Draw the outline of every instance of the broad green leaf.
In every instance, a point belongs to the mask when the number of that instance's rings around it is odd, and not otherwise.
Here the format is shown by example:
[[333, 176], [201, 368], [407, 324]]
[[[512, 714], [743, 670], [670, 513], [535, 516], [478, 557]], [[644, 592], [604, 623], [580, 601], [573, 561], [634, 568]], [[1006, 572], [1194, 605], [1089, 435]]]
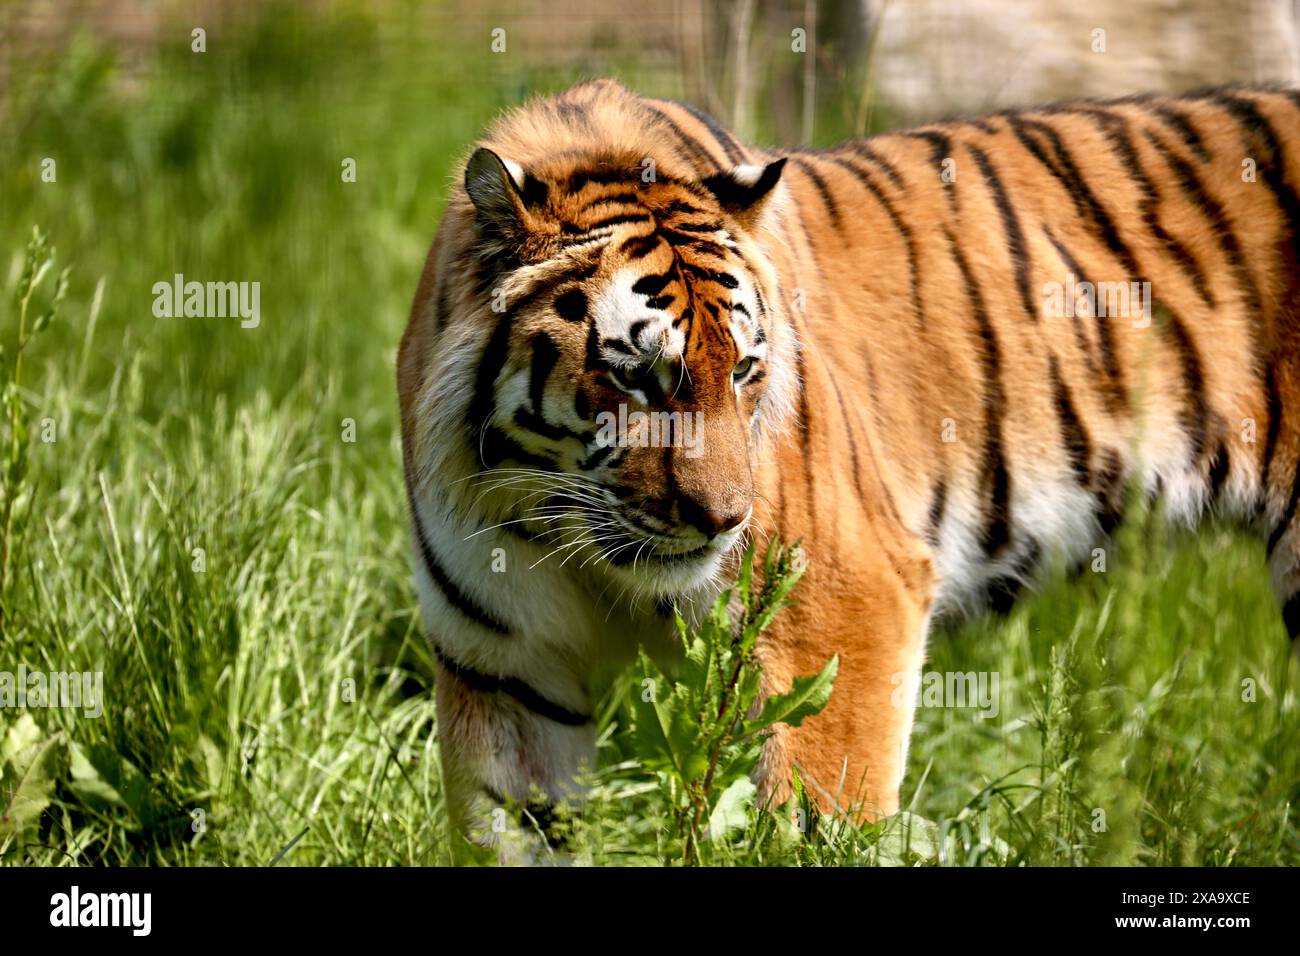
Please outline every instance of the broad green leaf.
[[773, 695], [766, 700], [758, 717], [745, 725], [745, 733], [753, 733], [780, 723], [798, 727], [804, 718], [815, 715], [821, 711], [829, 700], [838, 668], [838, 655], [834, 655], [818, 674], [795, 677], [790, 692]]
[[881, 834], [874, 847], [875, 864], [882, 866], [911, 866], [920, 863], [938, 864], [940, 856], [940, 838], [937, 824], [923, 817], [904, 811], [883, 822]]
[[41, 738], [41, 730], [29, 713], [23, 713], [14, 724], [8, 727], [3, 743], [0, 747], [0, 762], [7, 763], [17, 756], [21, 752], [37, 744]]
[[132, 829], [148, 827], [158, 818], [148, 780], [135, 765], [106, 745], [100, 744], [83, 747], [74, 744], [72, 756], [72, 774], [71, 789], [93, 806], [97, 803], [124, 807], [131, 815]]
[[29, 714], [24, 714], [9, 730], [4, 741], [4, 763], [0, 773], [0, 839], [14, 833], [35, 822], [50, 804], [60, 769], [59, 762], [65, 753], [62, 733], [42, 738], [40, 729]]
[[222, 754], [210, 737], [205, 734], [200, 734], [194, 746], [192, 755], [195, 763], [203, 769], [208, 787], [214, 792], [219, 790], [222, 782], [224, 770], [224, 762]]
[[697, 638], [688, 646], [682, 672], [682, 684], [690, 690], [697, 699], [701, 699], [707, 690], [712, 660], [712, 651], [710, 645], [702, 639]]
[[126, 806], [121, 796], [112, 785], [108, 783], [90, 761], [81, 745], [75, 741], [70, 744], [70, 756], [71, 790], [91, 805]]
[[722, 792], [709, 818], [708, 828], [709, 838], [715, 840], [720, 839], [733, 830], [742, 829], [748, 824], [748, 808], [752, 806], [756, 788], [753, 782], [747, 776], [736, 780]]

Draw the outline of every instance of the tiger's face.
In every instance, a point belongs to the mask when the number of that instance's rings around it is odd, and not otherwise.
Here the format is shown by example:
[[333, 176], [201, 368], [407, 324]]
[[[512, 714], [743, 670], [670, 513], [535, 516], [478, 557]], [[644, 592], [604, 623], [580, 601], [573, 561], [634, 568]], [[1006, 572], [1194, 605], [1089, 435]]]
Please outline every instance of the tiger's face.
[[743, 168], [721, 183], [641, 182], [632, 168], [613, 166], [555, 183], [480, 149], [467, 166], [465, 186], [476, 208], [477, 250], [499, 299], [493, 331], [478, 371], [477, 392], [469, 419], [485, 476], [494, 489], [508, 495], [515, 529], [553, 545], [557, 560], [596, 568], [661, 597], [710, 581], [742, 538], [753, 509], [755, 453], [772, 384], [770, 342], [773, 306], [750, 256], [736, 204], [749, 211], [777, 181], [781, 166]]

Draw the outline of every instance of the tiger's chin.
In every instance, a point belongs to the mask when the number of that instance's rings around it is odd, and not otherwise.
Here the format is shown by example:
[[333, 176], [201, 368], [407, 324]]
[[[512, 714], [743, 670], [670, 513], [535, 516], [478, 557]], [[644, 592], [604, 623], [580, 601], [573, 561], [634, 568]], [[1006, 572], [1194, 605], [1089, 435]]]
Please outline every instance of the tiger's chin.
[[697, 543], [662, 543], [647, 539], [632, 541], [601, 563], [607, 574], [625, 588], [630, 596], [666, 599], [687, 596], [707, 588], [716, 581], [740, 543], [744, 530], [743, 526]]

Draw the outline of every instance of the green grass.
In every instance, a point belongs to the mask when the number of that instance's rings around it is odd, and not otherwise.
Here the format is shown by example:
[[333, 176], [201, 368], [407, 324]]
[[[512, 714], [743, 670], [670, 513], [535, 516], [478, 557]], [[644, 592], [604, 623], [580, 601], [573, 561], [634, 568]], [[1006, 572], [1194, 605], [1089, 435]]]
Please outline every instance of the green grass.
[[[282, 851], [285, 864], [436, 864], [450, 861], [427, 655], [411, 586], [392, 371], [396, 343], [455, 159], [494, 112], [529, 92], [562, 88], [580, 74], [477, 53], [481, 24], [448, 24], [435, 43], [419, 28], [338, 7], [311, 23], [285, 10], [245, 28], [210, 32], [206, 55], [189, 53], [187, 26], [139, 72], [124, 73], [107, 50], [86, 39], [12, 78], [0, 110], [0, 339], [11, 362], [18, 319], [13, 300], [31, 227], [40, 223], [73, 273], [57, 320], [26, 350], [20, 396], [34, 441], [15, 516], [0, 669], [102, 670], [106, 708], [97, 720], [65, 710], [0, 711], [0, 804], [22, 765], [50, 805], [22, 828], [0, 821], [0, 859], [9, 864], [266, 864]], [[867, 828], [829, 820], [803, 838], [776, 816], [761, 815], [713, 847], [714, 863], [1296, 864], [1300, 859], [1295, 801], [1300, 789], [1300, 719], [1291, 660], [1258, 545], [1218, 528], [1175, 543], [1138, 520], [1110, 552], [1107, 572], [1053, 582], [1006, 619], [978, 621], [936, 636], [927, 670], [997, 672], [1003, 694], [995, 719], [952, 708], [919, 711], [904, 796], [909, 813]], [[577, 858], [607, 865], [679, 859], [658, 778], [639, 769], [628, 729], [630, 674], [607, 698], [601, 767], [591, 803], [571, 827]], [[153, 318], [151, 286], [180, 272], [191, 278], [261, 281], [261, 327], [243, 331], [236, 320]], [[610, 72], [649, 92], [681, 95], [665, 68], [608, 53], [586, 61], [582, 76]], [[341, 182], [342, 158], [357, 159], [358, 182]], [[40, 182], [42, 158], [57, 160], [57, 182]], [[42, 420], [55, 420], [57, 441], [41, 442]], [[344, 419], [355, 421], [355, 442], [343, 441]]]

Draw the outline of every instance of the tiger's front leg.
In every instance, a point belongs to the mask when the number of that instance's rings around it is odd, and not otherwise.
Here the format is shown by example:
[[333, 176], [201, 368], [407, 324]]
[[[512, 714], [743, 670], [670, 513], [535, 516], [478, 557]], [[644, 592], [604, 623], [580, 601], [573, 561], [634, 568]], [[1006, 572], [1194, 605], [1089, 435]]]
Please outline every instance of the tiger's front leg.
[[[836, 544], [808, 537], [808, 565], [792, 606], [783, 611], [760, 639], [758, 651], [767, 692], [784, 692], [796, 676], [817, 672], [833, 654], [841, 659], [834, 689], [825, 711], [797, 727], [779, 726], [766, 743], [757, 778], [761, 797], [774, 809], [789, 799], [794, 771], [822, 813], [844, 813], [858, 823], [897, 813], [935, 583], [932, 562], [923, 543], [891, 529], [861, 527]], [[871, 540], [872, 549], [846, 545]]]
[[[496, 850], [500, 862], [520, 864], [545, 863], [553, 856], [546, 824], [557, 804], [580, 800], [579, 776], [595, 765], [595, 724], [576, 715], [539, 713], [506, 691], [483, 688], [474, 677], [440, 661], [436, 684], [437, 713], [445, 797], [454, 829], [472, 844]], [[511, 808], [522, 808], [522, 815]]]

